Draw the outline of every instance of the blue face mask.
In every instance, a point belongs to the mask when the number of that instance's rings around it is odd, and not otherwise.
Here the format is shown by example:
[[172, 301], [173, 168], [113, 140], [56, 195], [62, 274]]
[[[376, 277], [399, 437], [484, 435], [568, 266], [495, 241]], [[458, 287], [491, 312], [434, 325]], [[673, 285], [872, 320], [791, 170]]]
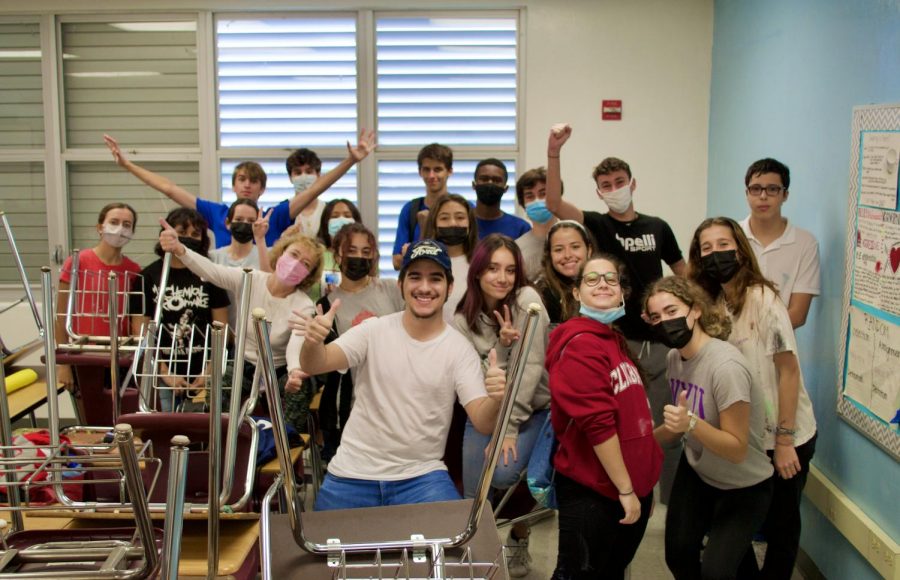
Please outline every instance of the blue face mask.
[[581, 315], [588, 317], [607, 326], [625, 315], [625, 306], [623, 301], [618, 307], [607, 309], [596, 309], [586, 305], [582, 304], [579, 311]]
[[533, 223], [543, 224], [549, 221], [553, 218], [553, 214], [547, 209], [545, 200], [541, 199], [525, 205], [525, 210], [526, 214]]
[[343, 226], [351, 223], [355, 223], [355, 220], [351, 218], [341, 217], [329, 219], [328, 224], [328, 232], [331, 237], [337, 236], [337, 234]]

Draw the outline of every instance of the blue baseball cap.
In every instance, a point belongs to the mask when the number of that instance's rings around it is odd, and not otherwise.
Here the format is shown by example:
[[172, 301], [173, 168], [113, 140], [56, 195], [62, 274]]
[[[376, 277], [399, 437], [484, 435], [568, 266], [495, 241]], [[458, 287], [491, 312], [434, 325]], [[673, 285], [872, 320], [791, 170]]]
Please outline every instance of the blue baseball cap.
[[414, 243], [409, 246], [403, 258], [402, 265], [400, 272], [402, 274], [412, 262], [421, 259], [428, 259], [433, 261], [441, 266], [449, 276], [452, 276], [452, 269], [450, 257], [444, 244], [438, 241], [431, 239], [425, 239]]

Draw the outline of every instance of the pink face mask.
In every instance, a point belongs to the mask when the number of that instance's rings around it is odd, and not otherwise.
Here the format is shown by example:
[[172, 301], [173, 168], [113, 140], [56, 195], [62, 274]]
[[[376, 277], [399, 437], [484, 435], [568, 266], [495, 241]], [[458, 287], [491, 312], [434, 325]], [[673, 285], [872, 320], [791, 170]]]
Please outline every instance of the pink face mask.
[[278, 279], [286, 285], [295, 286], [301, 283], [309, 275], [309, 269], [300, 261], [285, 253], [277, 260], [276, 267], [276, 275]]

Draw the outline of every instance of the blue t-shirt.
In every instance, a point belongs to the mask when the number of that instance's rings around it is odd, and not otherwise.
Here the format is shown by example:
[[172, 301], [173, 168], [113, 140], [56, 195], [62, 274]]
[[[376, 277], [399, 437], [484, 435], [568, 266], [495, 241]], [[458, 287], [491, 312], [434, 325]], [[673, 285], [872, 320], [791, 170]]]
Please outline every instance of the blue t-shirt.
[[476, 218], [478, 229], [478, 234], [479, 240], [493, 233], [498, 233], [506, 235], [514, 240], [518, 238], [531, 230], [531, 225], [526, 221], [516, 216], [504, 212], [498, 219], [488, 219]]
[[[413, 199], [404, 204], [398, 218], [398, 223], [393, 250], [393, 255], [398, 255], [402, 253], [403, 246], [408, 243], [416, 241], [421, 238], [421, 232], [417, 222], [416, 224], [412, 241], [409, 237], [409, 227], [410, 213]], [[420, 211], [429, 209], [425, 204], [423, 199], [420, 205]]]
[[[206, 220], [215, 237], [216, 247], [219, 248], [230, 245], [231, 241], [230, 231], [226, 227], [225, 223], [230, 205], [223, 202], [215, 202], [203, 199], [197, 198], [197, 210]], [[285, 229], [291, 226], [293, 222], [290, 216], [289, 201], [285, 199], [273, 208], [269, 221], [269, 227], [266, 237], [267, 246], [271, 247], [281, 236]]]

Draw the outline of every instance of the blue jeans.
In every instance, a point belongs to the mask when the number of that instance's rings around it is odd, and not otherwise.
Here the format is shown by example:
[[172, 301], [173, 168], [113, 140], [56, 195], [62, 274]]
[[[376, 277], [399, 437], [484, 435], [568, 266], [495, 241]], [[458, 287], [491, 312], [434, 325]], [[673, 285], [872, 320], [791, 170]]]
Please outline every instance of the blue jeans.
[[446, 470], [436, 470], [417, 477], [395, 481], [365, 480], [339, 477], [328, 473], [318, 493], [314, 507], [314, 511], [360, 508], [457, 500], [461, 499]]
[[[549, 413], [549, 409], [535, 411], [529, 419], [520, 425], [516, 447], [517, 459], [504, 466], [503, 455], [499, 459], [491, 483], [491, 488], [502, 489], [507, 489], [517, 483], [522, 472], [527, 466], [541, 429], [545, 422]], [[478, 482], [481, 476], [485, 461], [484, 451], [490, 441], [491, 436], [479, 433], [474, 427], [471, 420], [467, 420], [463, 443], [463, 478], [464, 494], [466, 498], [474, 498]]]

